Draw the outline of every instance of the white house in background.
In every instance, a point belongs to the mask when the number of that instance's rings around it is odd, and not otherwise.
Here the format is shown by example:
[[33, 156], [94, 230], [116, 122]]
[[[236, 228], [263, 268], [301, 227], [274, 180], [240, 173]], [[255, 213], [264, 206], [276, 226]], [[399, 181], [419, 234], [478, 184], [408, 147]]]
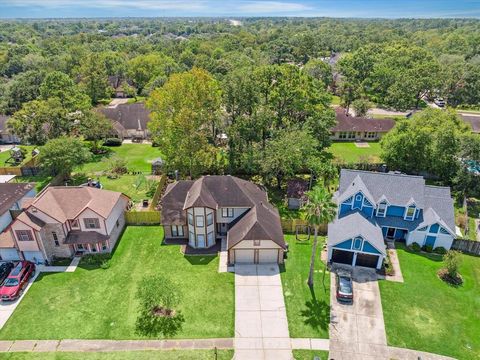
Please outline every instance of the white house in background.
[[110, 252], [114, 247], [125, 225], [124, 213], [129, 203], [129, 198], [121, 193], [89, 187], [46, 187], [39, 195], [24, 206], [25, 210], [16, 218], [9, 228], [16, 247], [23, 259], [41, 263], [46, 260], [51, 261], [56, 257], [64, 258], [73, 256], [76, 252], [91, 253]]
[[328, 227], [328, 260], [332, 262], [371, 267], [379, 269], [386, 254], [384, 239], [403, 241], [408, 245], [415, 243], [433, 248], [442, 247], [449, 251], [456, 236], [453, 200], [450, 193], [450, 188], [426, 185], [423, 176], [411, 176], [399, 173], [384, 173], [341, 169], [339, 191], [334, 195], [338, 206], [337, 218]]
[[248, 181], [231, 176], [205, 176], [195, 181], [179, 181], [169, 184], [161, 202], [162, 212], [162, 223], [167, 241], [172, 239], [183, 240], [193, 249], [204, 249], [211, 248], [221, 241], [226, 239], [229, 264], [248, 263], [283, 263], [283, 254], [286, 247], [278, 211], [268, 201], [266, 193], [256, 185]]

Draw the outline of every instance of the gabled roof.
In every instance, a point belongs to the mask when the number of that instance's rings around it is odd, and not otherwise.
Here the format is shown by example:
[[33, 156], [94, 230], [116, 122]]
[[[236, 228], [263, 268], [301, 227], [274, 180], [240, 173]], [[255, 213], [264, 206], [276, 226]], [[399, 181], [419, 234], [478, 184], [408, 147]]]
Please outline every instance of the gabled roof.
[[0, 215], [1, 215], [10, 209], [14, 204], [25, 196], [29, 192], [34, 189], [35, 185], [34, 183], [0, 183]]
[[76, 218], [82, 212], [87, 208], [93, 211], [105, 219], [109, 216], [111, 212], [117, 203], [122, 197], [128, 199], [126, 196], [119, 192], [110, 191], [91, 187], [73, 186], [69, 187], [61, 186], [53, 186], [47, 188], [36, 197], [31, 206], [39, 210], [60, 222]]
[[372, 202], [375, 203], [376, 200], [372, 195], [363, 181], [361, 177], [357, 175], [350, 185], [343, 193], [339, 194], [339, 202], [342, 202], [354, 195], [360, 191], [362, 192], [364, 196]]
[[328, 246], [334, 246], [344, 241], [358, 236], [362, 236], [366, 240], [384, 255], [386, 255], [386, 250], [383, 235], [380, 226], [369, 220], [359, 212], [355, 212], [348, 216], [336, 219], [336, 220], [328, 225]]
[[407, 205], [412, 197], [419, 208], [424, 208], [425, 202], [424, 198], [425, 186], [425, 180], [420, 176], [414, 176], [390, 172], [386, 173], [356, 170], [341, 169], [339, 192], [341, 198], [343, 194], [354, 181], [355, 178], [360, 177], [367, 188], [372, 195], [376, 204], [384, 196], [391, 205]]
[[269, 204], [261, 202], [255, 206], [250, 210], [228, 231], [227, 238], [227, 248], [229, 249], [244, 240], [270, 240], [274, 242], [282, 248], [286, 248], [278, 210], [274, 208]]
[[[433, 209], [435, 214], [444, 222], [443, 226], [447, 228], [454, 236], [455, 234], [455, 226], [454, 203], [450, 192], [450, 188], [446, 187], [429, 186], [425, 186], [425, 207]], [[431, 220], [430, 216], [425, 211], [424, 218], [424, 223]]]
[[339, 107], [335, 109], [336, 114], [336, 118], [337, 124], [330, 131], [337, 132], [341, 131], [370, 132], [377, 132], [384, 133], [390, 131], [395, 125], [395, 121], [392, 119], [374, 119], [363, 117], [359, 117], [347, 115], [345, 109]]
[[120, 126], [127, 130], [140, 130], [145, 130], [150, 119], [149, 115], [150, 111], [145, 107], [144, 103], [136, 103], [130, 104], [119, 104], [114, 107], [104, 107], [97, 110], [104, 115], [114, 123], [120, 124], [114, 126], [120, 128]]
[[45, 224], [46, 223], [32, 214], [27, 212], [22, 212], [16, 219], [16, 221], [19, 221], [30, 227], [35, 230], [40, 231]]

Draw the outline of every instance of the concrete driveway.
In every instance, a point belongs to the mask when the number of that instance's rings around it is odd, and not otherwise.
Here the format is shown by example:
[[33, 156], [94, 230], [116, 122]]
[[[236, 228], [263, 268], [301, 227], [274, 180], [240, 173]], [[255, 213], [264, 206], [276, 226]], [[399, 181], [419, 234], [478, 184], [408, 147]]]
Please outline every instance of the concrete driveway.
[[337, 301], [336, 296], [336, 283], [335, 274], [332, 270], [331, 277], [331, 310], [330, 333], [330, 358], [335, 360], [350, 359], [348, 360], [360, 359], [364, 360], [388, 358], [388, 352], [380, 293], [377, 281], [377, 275], [373, 269], [355, 267], [352, 274], [353, 279], [354, 299], [353, 304], [342, 304]]
[[266, 265], [235, 265], [235, 339], [234, 343], [235, 353], [234, 360], [255, 359], [289, 360], [293, 359], [282, 287], [278, 265], [274, 264]]

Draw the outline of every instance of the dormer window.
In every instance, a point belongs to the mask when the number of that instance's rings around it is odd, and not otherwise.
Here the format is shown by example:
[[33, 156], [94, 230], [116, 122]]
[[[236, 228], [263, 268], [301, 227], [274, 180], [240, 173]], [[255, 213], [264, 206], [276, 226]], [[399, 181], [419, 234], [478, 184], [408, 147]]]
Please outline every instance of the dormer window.
[[377, 216], [380, 217], [385, 217], [387, 208], [387, 203], [384, 201], [383, 201], [379, 203], [377, 210]]
[[413, 220], [415, 215], [416, 208], [415, 205], [412, 205], [407, 208], [405, 216], [405, 220]]

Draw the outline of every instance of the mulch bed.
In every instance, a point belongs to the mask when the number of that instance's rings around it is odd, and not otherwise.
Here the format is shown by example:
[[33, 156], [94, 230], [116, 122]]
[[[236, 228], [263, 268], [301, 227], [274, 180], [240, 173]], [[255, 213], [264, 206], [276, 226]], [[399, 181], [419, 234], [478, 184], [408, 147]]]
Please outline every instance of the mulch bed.
[[450, 276], [448, 273], [447, 269], [440, 269], [437, 274], [438, 274], [439, 278], [444, 281], [451, 285], [455, 286], [459, 286], [463, 284], [463, 279], [461, 275], [457, 273], [455, 277]]
[[174, 317], [176, 313], [175, 310], [165, 308], [161, 307], [155, 307], [152, 311], [153, 315], [160, 317]]

